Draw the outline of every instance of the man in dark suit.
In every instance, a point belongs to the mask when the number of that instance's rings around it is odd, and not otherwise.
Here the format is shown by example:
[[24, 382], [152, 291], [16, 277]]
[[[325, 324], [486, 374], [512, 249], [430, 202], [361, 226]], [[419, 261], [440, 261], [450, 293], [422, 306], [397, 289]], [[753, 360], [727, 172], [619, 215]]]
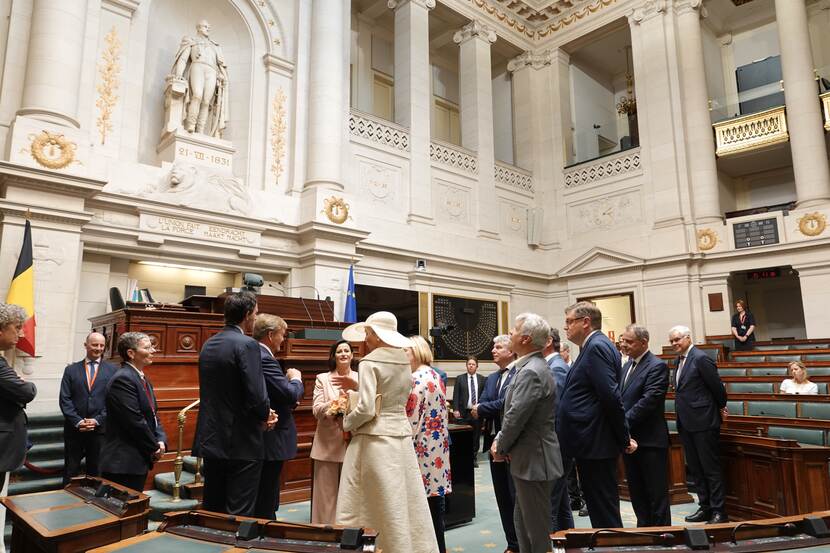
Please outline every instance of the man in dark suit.
[[565, 309], [565, 329], [569, 340], [580, 347], [580, 353], [568, 373], [557, 413], [557, 432], [562, 444], [563, 456], [575, 459], [586, 501], [591, 524], [595, 528], [622, 527], [616, 470], [617, 458], [621, 452], [632, 453], [637, 447], [636, 442], [630, 438], [620, 397], [618, 381], [621, 368], [620, 355], [615, 346], [601, 331], [602, 313], [596, 306], [589, 302], [580, 302]]
[[[482, 395], [479, 402], [472, 410], [472, 414], [475, 418], [487, 420], [493, 434], [488, 441], [492, 446], [492, 440], [500, 430], [506, 392], [516, 373], [513, 363], [515, 357], [510, 348], [510, 339], [508, 335], [500, 335], [493, 339], [492, 358], [500, 369], [487, 377]], [[515, 506], [515, 490], [508, 462], [494, 462], [492, 454], [489, 455], [491, 477], [507, 546], [505, 553], [518, 553], [519, 547], [513, 518]]]
[[284, 373], [280, 364], [274, 355], [279, 349], [284, 339], [287, 328], [285, 321], [280, 317], [269, 314], [259, 314], [254, 322], [253, 337], [259, 342], [262, 367], [271, 409], [277, 413], [278, 419], [276, 428], [263, 434], [264, 454], [259, 489], [254, 513], [255, 517], [275, 520], [275, 513], [279, 508], [280, 476], [284, 461], [294, 458], [297, 451], [297, 433], [293, 415], [293, 411], [302, 398], [304, 391], [301, 372], [294, 368], [290, 368]]
[[[20, 467], [24, 461], [26, 450], [26, 422], [25, 405], [33, 400], [37, 392], [35, 383], [24, 381], [0, 354], [0, 488], [4, 485], [6, 474]], [[23, 334], [22, 327], [27, 318], [26, 311], [18, 305], [0, 303], [0, 352], [14, 348]]]
[[63, 481], [65, 486], [73, 476], [81, 474], [81, 460], [86, 458], [85, 474], [97, 477], [100, 473], [99, 464], [100, 450], [103, 439], [106, 416], [106, 395], [108, 383], [119, 367], [104, 360], [102, 356], [105, 346], [105, 338], [101, 333], [93, 332], [86, 337], [84, 344], [86, 352], [85, 358], [66, 367], [61, 382], [59, 397], [59, 404], [65, 420], [64, 429], [64, 464]]
[[[573, 466], [573, 459], [562, 458], [564, 476], [556, 481], [551, 496], [552, 515], [551, 520], [551, 532], [574, 528], [574, 523], [568, 491], [568, 476]], [[542, 352], [554, 378], [556, 389], [557, 404], [559, 403], [566, 378], [570, 368], [560, 354], [561, 341], [558, 329], [551, 328], [546, 346]]]
[[276, 424], [276, 413], [270, 409], [262, 370], [260, 348], [256, 340], [244, 334], [250, 332], [257, 313], [256, 297], [251, 292], [243, 291], [226, 295], [224, 306], [225, 327], [205, 342], [199, 357], [200, 405], [192, 454], [204, 458], [205, 484], [203, 494], [203, 508], [210, 511], [239, 515], [251, 515], [254, 511], [264, 455], [263, 432]]
[[637, 452], [623, 457], [632, 506], [637, 517], [637, 527], [666, 526], [671, 524], [668, 490], [668, 478], [667, 469], [669, 438], [665, 415], [665, 397], [668, 389], [669, 373], [667, 364], [649, 351], [649, 332], [642, 325], [632, 324], [627, 326], [621, 337], [621, 344], [630, 359], [623, 368], [622, 385], [622, 401], [630, 433], [638, 445]]
[[482, 375], [477, 374], [478, 362], [475, 357], [469, 357], [466, 363], [466, 373], [458, 376], [453, 389], [453, 413], [455, 418], [459, 423], [472, 425], [473, 429], [473, 446], [474, 466], [478, 467], [477, 456], [482, 423], [471, 416], [472, 407], [477, 404], [484, 389], [485, 379]]
[[510, 332], [511, 349], [518, 357], [515, 364], [516, 375], [507, 391], [501, 430], [494, 440], [490, 450], [495, 462], [508, 460], [516, 491], [516, 502], [514, 520], [521, 553], [545, 553], [551, 550], [549, 531], [551, 516], [551, 492], [555, 481], [563, 475], [559, 444], [555, 428], [555, 382], [541, 351], [549, 338], [550, 328], [547, 322], [538, 315], [531, 313], [517, 315], [514, 327]]
[[148, 335], [140, 332], [128, 332], [119, 336], [117, 348], [123, 364], [109, 380], [106, 395], [107, 420], [101, 452], [101, 473], [104, 478], [138, 491], [142, 491], [149, 471], [166, 450], [166, 435], [157, 416], [158, 408], [152, 385], [144, 374], [145, 368], [151, 364], [155, 350]]
[[669, 341], [674, 351], [679, 354], [675, 376], [675, 392], [677, 427], [690, 475], [696, 486], [698, 496], [699, 510], [684, 519], [689, 522], [702, 522], [717, 523], [727, 521], [724, 500], [724, 485], [719, 453], [719, 438], [721, 418], [727, 416], [726, 406], [727, 396], [724, 386], [719, 376], [716, 364], [701, 350], [693, 346], [690, 329], [684, 326], [675, 326], [670, 330]]

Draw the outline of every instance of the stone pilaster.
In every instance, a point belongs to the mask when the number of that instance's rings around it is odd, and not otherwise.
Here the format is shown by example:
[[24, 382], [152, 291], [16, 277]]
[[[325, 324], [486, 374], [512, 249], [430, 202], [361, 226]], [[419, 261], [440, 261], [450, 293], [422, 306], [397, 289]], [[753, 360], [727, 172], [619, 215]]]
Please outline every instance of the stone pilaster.
[[807, 207], [823, 203], [830, 199], [830, 173], [825, 143], [822, 114], [817, 97], [817, 88], [814, 75], [807, 16], [806, 3], [802, 1], [775, 0], [776, 13], [785, 95], [787, 122], [790, 138], [798, 206]]
[[479, 173], [477, 206], [478, 212], [477, 229], [479, 236], [490, 238], [498, 238], [498, 207], [495, 190], [494, 164], [495, 164], [492, 102], [491, 45], [497, 39], [496, 33], [488, 26], [478, 21], [473, 21], [454, 34], [453, 40], [460, 48], [459, 73], [462, 146], [477, 152]]
[[389, 0], [388, 6], [395, 10], [395, 122], [409, 129], [410, 139], [409, 205], [408, 221], [433, 224], [433, 212], [430, 151], [430, 116], [432, 96], [431, 85], [431, 71], [429, 59], [429, 10], [435, 7], [435, 0]]

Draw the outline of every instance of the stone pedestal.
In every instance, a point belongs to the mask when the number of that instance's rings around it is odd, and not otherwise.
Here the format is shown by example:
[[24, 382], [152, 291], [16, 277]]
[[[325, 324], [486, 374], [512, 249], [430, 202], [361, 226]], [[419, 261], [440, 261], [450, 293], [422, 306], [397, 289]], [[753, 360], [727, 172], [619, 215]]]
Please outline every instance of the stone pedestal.
[[184, 98], [188, 87], [188, 83], [185, 79], [179, 78], [173, 75], [168, 75], [165, 80], [165, 92], [164, 96], [165, 100], [165, 118], [164, 122], [163, 135], [174, 132], [182, 127], [182, 122], [185, 116], [185, 111]]
[[231, 175], [233, 171], [233, 157], [235, 153], [235, 149], [230, 141], [211, 137], [202, 134], [185, 132], [182, 127], [172, 132], [165, 133], [157, 147], [158, 159], [161, 163], [173, 163], [180, 162], [192, 165], [210, 167], [214, 173], [218, 173]]

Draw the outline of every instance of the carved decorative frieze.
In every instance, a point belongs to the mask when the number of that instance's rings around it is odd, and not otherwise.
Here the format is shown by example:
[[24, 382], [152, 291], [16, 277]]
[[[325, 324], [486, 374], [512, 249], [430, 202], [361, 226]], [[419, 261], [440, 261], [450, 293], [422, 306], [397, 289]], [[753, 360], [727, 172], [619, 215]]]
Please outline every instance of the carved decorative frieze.
[[348, 127], [350, 134], [374, 142], [402, 151], [409, 151], [409, 134], [407, 130], [403, 128], [360, 112], [352, 111], [349, 117]]
[[529, 192], [533, 192], [533, 178], [530, 172], [508, 164], [500, 162], [496, 162], [495, 167], [495, 181], [510, 187]]
[[285, 103], [286, 97], [282, 88], [279, 88], [276, 93], [272, 101], [271, 138], [272, 159], [271, 170], [277, 182], [284, 169], [283, 160], [285, 155], [286, 141], [286, 131], [287, 127]]
[[507, 71], [512, 72], [520, 70], [526, 67], [530, 67], [537, 70], [547, 65], [551, 64], [556, 54], [554, 50], [546, 50], [537, 52], [526, 51], [509, 61], [507, 65]]
[[568, 220], [571, 233], [594, 229], [599, 230], [606, 230], [636, 223], [642, 220], [640, 191], [630, 191], [618, 195], [600, 198], [580, 204], [568, 206]]
[[720, 122], [714, 124], [716, 145], [716, 155], [720, 157], [732, 154], [746, 152], [788, 141], [789, 137], [784, 105], [761, 112]]
[[565, 188], [571, 188], [592, 183], [613, 177], [641, 171], [640, 149], [636, 148], [621, 153], [564, 169]]
[[496, 3], [491, 0], [467, 0], [472, 6], [480, 11], [495, 23], [532, 40], [541, 40], [596, 12], [617, 2], [617, 0], [584, 0], [580, 1], [572, 0], [514, 0]]
[[96, 101], [96, 106], [100, 111], [96, 122], [102, 146], [105, 143], [107, 135], [112, 129], [111, 119], [113, 110], [118, 100], [117, 92], [120, 85], [120, 69], [119, 58], [121, 50], [121, 43], [114, 25], [104, 39], [105, 47], [99, 67], [99, 82], [96, 88], [99, 95]]
[[431, 141], [430, 146], [430, 156], [431, 160], [460, 170], [467, 173], [474, 175], [478, 173], [477, 157], [475, 153], [458, 147], [441, 142]]

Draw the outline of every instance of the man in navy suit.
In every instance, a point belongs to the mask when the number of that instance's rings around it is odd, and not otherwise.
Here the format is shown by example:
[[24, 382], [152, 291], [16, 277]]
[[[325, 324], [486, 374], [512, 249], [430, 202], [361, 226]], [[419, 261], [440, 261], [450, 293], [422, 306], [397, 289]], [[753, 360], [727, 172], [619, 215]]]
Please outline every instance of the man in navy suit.
[[259, 342], [244, 334], [250, 331], [257, 313], [256, 296], [247, 290], [225, 296], [224, 311], [225, 327], [205, 342], [199, 356], [200, 405], [192, 454], [204, 458], [204, 475], [203, 508], [210, 511], [247, 516], [254, 512], [264, 457], [263, 431], [274, 427], [277, 421], [276, 413], [270, 408], [262, 368]]
[[622, 400], [629, 431], [638, 444], [637, 452], [623, 457], [632, 506], [637, 517], [637, 527], [671, 525], [670, 514], [667, 467], [669, 439], [665, 415], [665, 397], [668, 389], [669, 373], [667, 364], [649, 351], [649, 331], [641, 325], [632, 324], [627, 326], [620, 338], [622, 346], [629, 357], [622, 374]]
[[104, 478], [138, 491], [142, 491], [149, 471], [166, 450], [167, 437], [157, 417], [158, 406], [152, 385], [146, 377], [144, 371], [152, 362], [155, 349], [148, 335], [140, 332], [128, 332], [119, 336], [117, 348], [123, 364], [109, 380], [106, 395], [107, 422], [101, 452], [101, 473]]
[[565, 309], [565, 328], [568, 340], [580, 347], [580, 353], [568, 373], [556, 417], [557, 431], [564, 457], [575, 459], [583, 489], [591, 523], [594, 528], [622, 527], [616, 471], [617, 458], [621, 452], [632, 453], [636, 450], [637, 442], [630, 438], [618, 386], [621, 367], [620, 355], [613, 343], [601, 332], [602, 313], [592, 302], [579, 302]]
[[[479, 402], [472, 410], [471, 414], [476, 418], [485, 418], [489, 420], [494, 436], [500, 431], [506, 392], [516, 373], [513, 363], [515, 357], [510, 348], [510, 336], [501, 334], [493, 339], [494, 344], [492, 350], [493, 360], [500, 369], [489, 375], [485, 382], [484, 389]], [[492, 455], [488, 455], [490, 462], [490, 472], [507, 546], [506, 553], [519, 552], [519, 547], [514, 523], [515, 491], [509, 465], [504, 462], [494, 462]]]
[[67, 484], [71, 478], [80, 474], [82, 459], [86, 458], [85, 474], [96, 477], [100, 474], [99, 459], [106, 418], [106, 393], [108, 384], [118, 367], [104, 360], [102, 356], [105, 348], [105, 338], [101, 333], [93, 332], [86, 337], [84, 344], [86, 352], [85, 358], [66, 367], [62, 378], [59, 395], [59, 405], [65, 419], [64, 430], [64, 461], [63, 484]]
[[478, 468], [478, 449], [480, 445], [481, 422], [473, 417], [471, 413], [472, 409], [478, 402], [484, 388], [485, 382], [485, 377], [477, 373], [478, 361], [475, 357], [468, 357], [466, 364], [466, 373], [456, 377], [453, 393], [453, 415], [460, 424], [470, 424], [473, 428], [473, 452], [474, 466]]
[[724, 500], [724, 486], [719, 451], [720, 418], [729, 415], [726, 409], [727, 395], [719, 376], [716, 364], [701, 350], [693, 346], [690, 329], [684, 326], [675, 326], [670, 330], [669, 341], [674, 351], [679, 354], [675, 376], [675, 392], [677, 427], [690, 475], [697, 489], [699, 508], [697, 512], [684, 518], [689, 522], [701, 522], [718, 523], [727, 521]]
[[[572, 469], [573, 459], [562, 458], [564, 476], [558, 479], [554, 485], [551, 497], [552, 509], [551, 532], [574, 528], [574, 522], [568, 492], [568, 475]], [[561, 401], [561, 395], [570, 367], [560, 354], [561, 340], [558, 329], [551, 327], [547, 344], [542, 352], [555, 380], [557, 402]]]
[[295, 457], [297, 450], [297, 434], [293, 412], [304, 394], [301, 371], [291, 367], [284, 373], [280, 364], [274, 355], [279, 349], [285, 337], [287, 326], [282, 318], [269, 314], [259, 314], [254, 322], [253, 337], [259, 342], [262, 368], [271, 409], [277, 413], [278, 419], [277, 425], [273, 430], [265, 432], [263, 437], [264, 449], [264, 458], [254, 516], [274, 520], [279, 507], [280, 475], [284, 462]]

